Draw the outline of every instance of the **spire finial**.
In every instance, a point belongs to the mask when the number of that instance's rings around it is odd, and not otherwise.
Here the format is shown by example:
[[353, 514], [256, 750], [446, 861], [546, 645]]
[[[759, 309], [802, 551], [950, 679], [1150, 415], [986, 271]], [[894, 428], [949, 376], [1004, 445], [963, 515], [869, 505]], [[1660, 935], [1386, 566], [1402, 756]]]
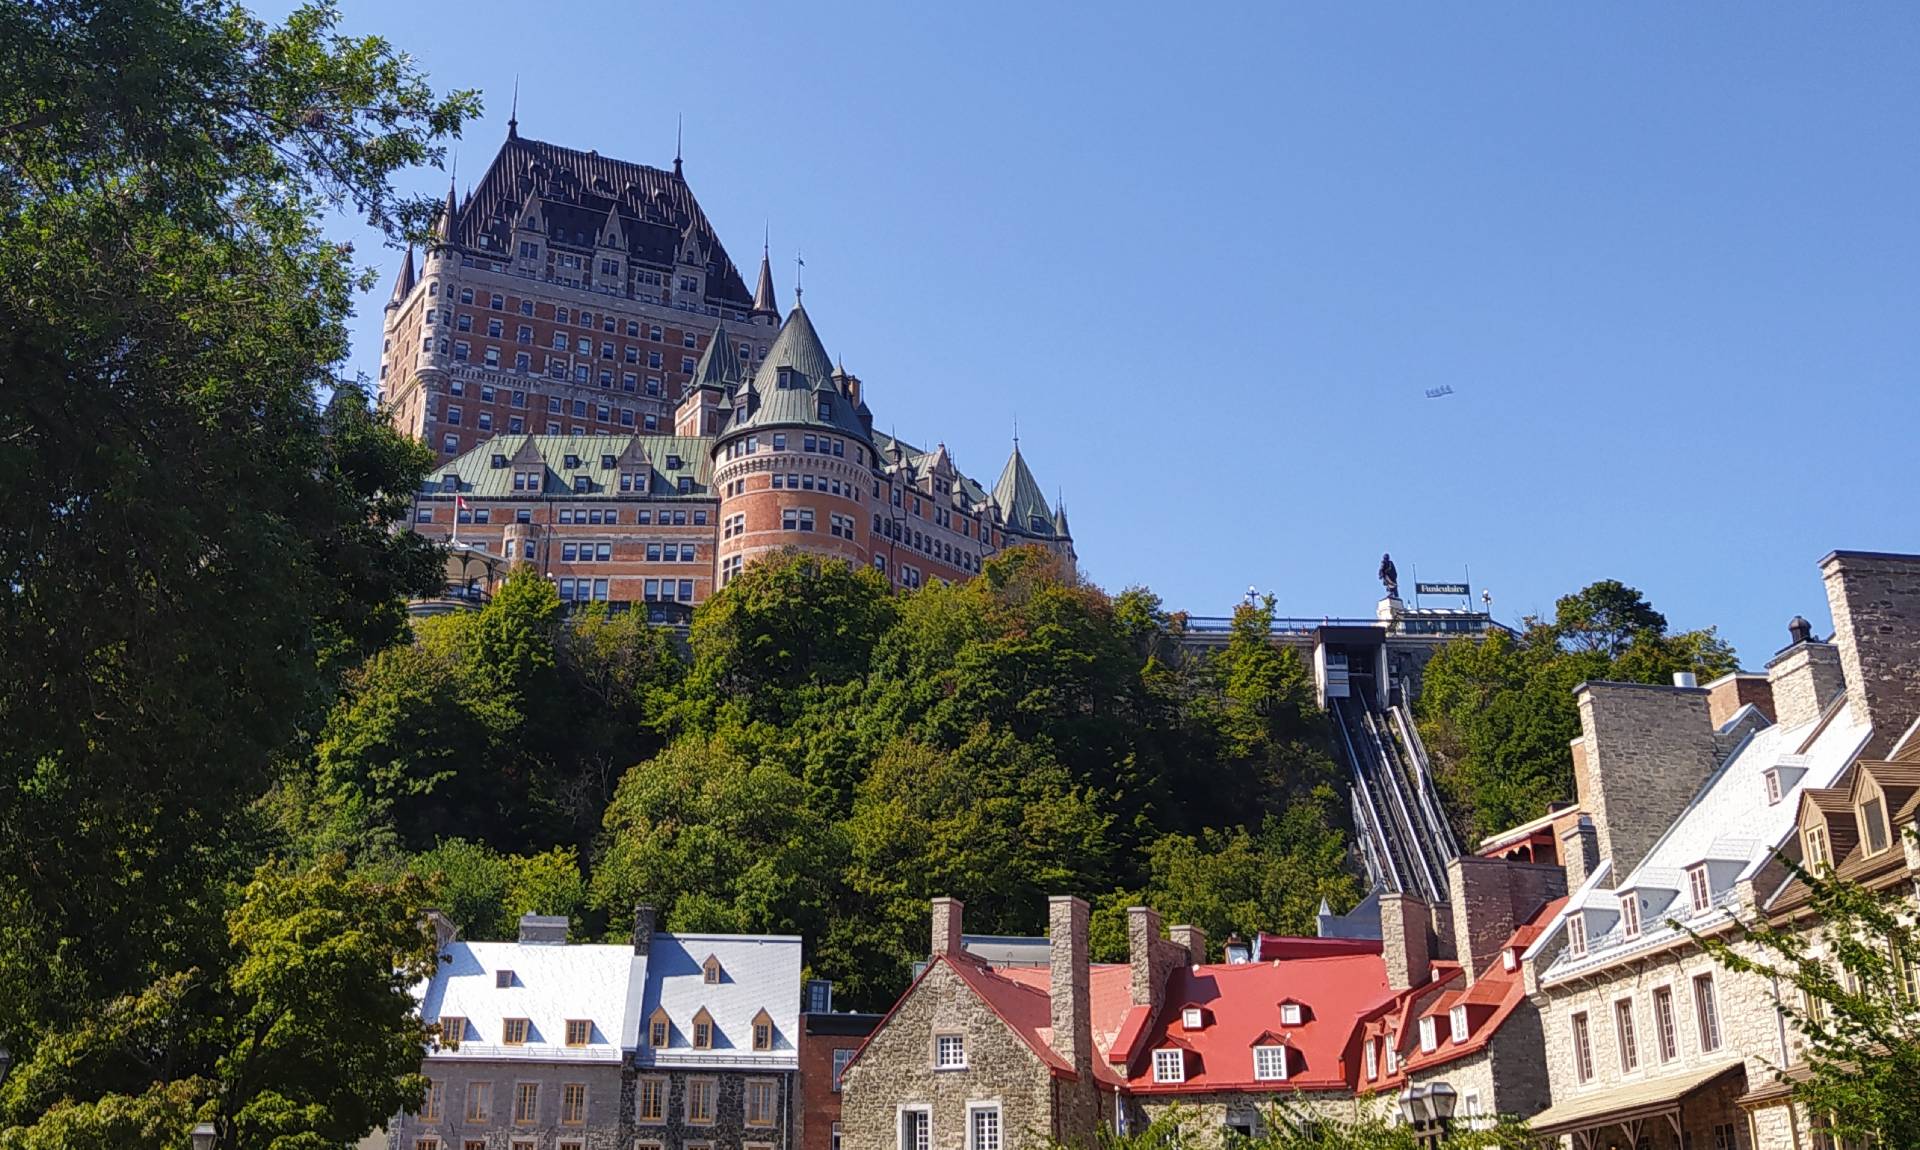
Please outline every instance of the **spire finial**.
[[517, 139], [517, 108], [518, 78], [516, 73], [514, 77], [509, 119], [507, 123], [508, 129], [508, 139]]
[[801, 281], [801, 271], [805, 266], [804, 260], [801, 255], [800, 251], [796, 248], [796, 275], [795, 288], [796, 306], [798, 306], [804, 291]]
[[674, 161], [674, 173], [676, 177], [682, 177], [682, 153], [684, 114], [679, 114], [676, 120], [676, 151]]
[[1016, 413], [1013, 418], [1013, 448], [1017, 454], [1019, 447], [1019, 442], [1018, 419]]

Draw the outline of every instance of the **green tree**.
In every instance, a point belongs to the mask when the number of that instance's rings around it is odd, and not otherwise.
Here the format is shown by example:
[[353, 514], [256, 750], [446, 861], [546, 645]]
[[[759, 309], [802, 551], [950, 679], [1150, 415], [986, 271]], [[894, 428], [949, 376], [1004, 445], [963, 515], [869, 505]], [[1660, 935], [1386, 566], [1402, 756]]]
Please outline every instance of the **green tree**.
[[186, 1130], [198, 1119], [213, 1119], [225, 1146], [287, 1149], [349, 1146], [395, 1111], [419, 1105], [424, 1091], [419, 1058], [433, 1031], [419, 1020], [411, 990], [439, 961], [434, 938], [424, 919], [424, 886], [410, 878], [387, 884], [349, 873], [340, 855], [301, 870], [264, 866], [229, 914], [216, 964], [167, 975], [131, 993], [102, 1003], [42, 1038], [0, 1091], [1, 1146], [23, 1150], [122, 1145], [186, 1146]]
[[10, 924], [0, 944], [0, 1042], [30, 1058], [42, 1031], [210, 957], [219, 934], [225, 884], [251, 867], [251, 801], [267, 787], [278, 755], [323, 713], [341, 665], [402, 635], [401, 598], [439, 579], [437, 554], [425, 540], [395, 528], [429, 461], [424, 449], [391, 433], [350, 383], [337, 380], [358, 273], [350, 252], [321, 234], [322, 214], [340, 208], [403, 230], [423, 224], [425, 205], [397, 198], [387, 180], [395, 169], [438, 160], [437, 138], [456, 131], [476, 101], [434, 96], [409, 59], [380, 40], [338, 36], [330, 8], [306, 8], [274, 28], [219, 0], [52, 0], [0, 7], [0, 381], [0, 490], [0, 717], [10, 736], [0, 754], [0, 904]]

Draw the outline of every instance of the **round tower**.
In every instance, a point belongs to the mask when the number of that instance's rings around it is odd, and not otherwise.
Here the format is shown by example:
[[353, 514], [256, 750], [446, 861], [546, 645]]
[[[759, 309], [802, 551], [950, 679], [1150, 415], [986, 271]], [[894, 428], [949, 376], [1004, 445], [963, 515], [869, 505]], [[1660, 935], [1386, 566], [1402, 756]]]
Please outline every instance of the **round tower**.
[[731, 412], [715, 440], [713, 478], [720, 497], [716, 581], [722, 586], [758, 557], [788, 547], [857, 564], [868, 563], [874, 451], [867, 427], [840, 373], [836, 373], [803, 307], [797, 302], [753, 377], [736, 389]]

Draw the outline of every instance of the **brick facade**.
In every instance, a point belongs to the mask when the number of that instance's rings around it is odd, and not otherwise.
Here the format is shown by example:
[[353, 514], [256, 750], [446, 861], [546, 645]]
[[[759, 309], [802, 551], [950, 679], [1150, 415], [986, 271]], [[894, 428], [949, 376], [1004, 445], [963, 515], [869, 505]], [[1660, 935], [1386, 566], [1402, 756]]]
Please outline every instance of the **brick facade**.
[[796, 1145], [802, 1150], [840, 1150], [843, 1092], [835, 1070], [858, 1049], [880, 1020], [878, 1015], [850, 1013], [809, 1013], [802, 1016], [798, 1074], [799, 1106], [796, 1118]]

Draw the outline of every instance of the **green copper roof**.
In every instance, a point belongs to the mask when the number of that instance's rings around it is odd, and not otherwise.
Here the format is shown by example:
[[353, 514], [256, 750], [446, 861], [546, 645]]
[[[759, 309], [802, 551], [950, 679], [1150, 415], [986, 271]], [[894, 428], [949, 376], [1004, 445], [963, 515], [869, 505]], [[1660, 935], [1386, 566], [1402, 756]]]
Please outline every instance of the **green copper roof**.
[[836, 431], [863, 442], [869, 442], [865, 425], [835, 379], [832, 363], [803, 307], [796, 303], [750, 383], [736, 395], [735, 418], [722, 434], [725, 438], [746, 430], [788, 426], [821, 428]]
[[1016, 442], [1012, 453], [993, 491], [993, 502], [1000, 510], [1003, 526], [1008, 530], [1032, 537], [1052, 537], [1055, 533], [1053, 516], [1035, 479], [1027, 466]]
[[713, 387], [727, 392], [743, 379], [743, 371], [735, 348], [723, 324], [717, 325], [696, 367], [692, 387]]
[[[451, 497], [457, 490], [446, 482], [452, 476], [459, 494], [475, 498], [573, 497], [603, 499], [620, 493], [619, 474], [647, 470], [650, 476], [647, 495], [664, 498], [679, 495], [679, 478], [691, 478], [693, 488], [685, 497], [711, 499], [711, 439], [666, 435], [503, 435], [481, 444], [432, 471], [422, 488], [422, 495]], [[542, 486], [538, 492], [514, 491], [513, 474], [533, 470], [542, 472]], [[586, 477], [585, 491], [577, 489], [576, 477]]]

